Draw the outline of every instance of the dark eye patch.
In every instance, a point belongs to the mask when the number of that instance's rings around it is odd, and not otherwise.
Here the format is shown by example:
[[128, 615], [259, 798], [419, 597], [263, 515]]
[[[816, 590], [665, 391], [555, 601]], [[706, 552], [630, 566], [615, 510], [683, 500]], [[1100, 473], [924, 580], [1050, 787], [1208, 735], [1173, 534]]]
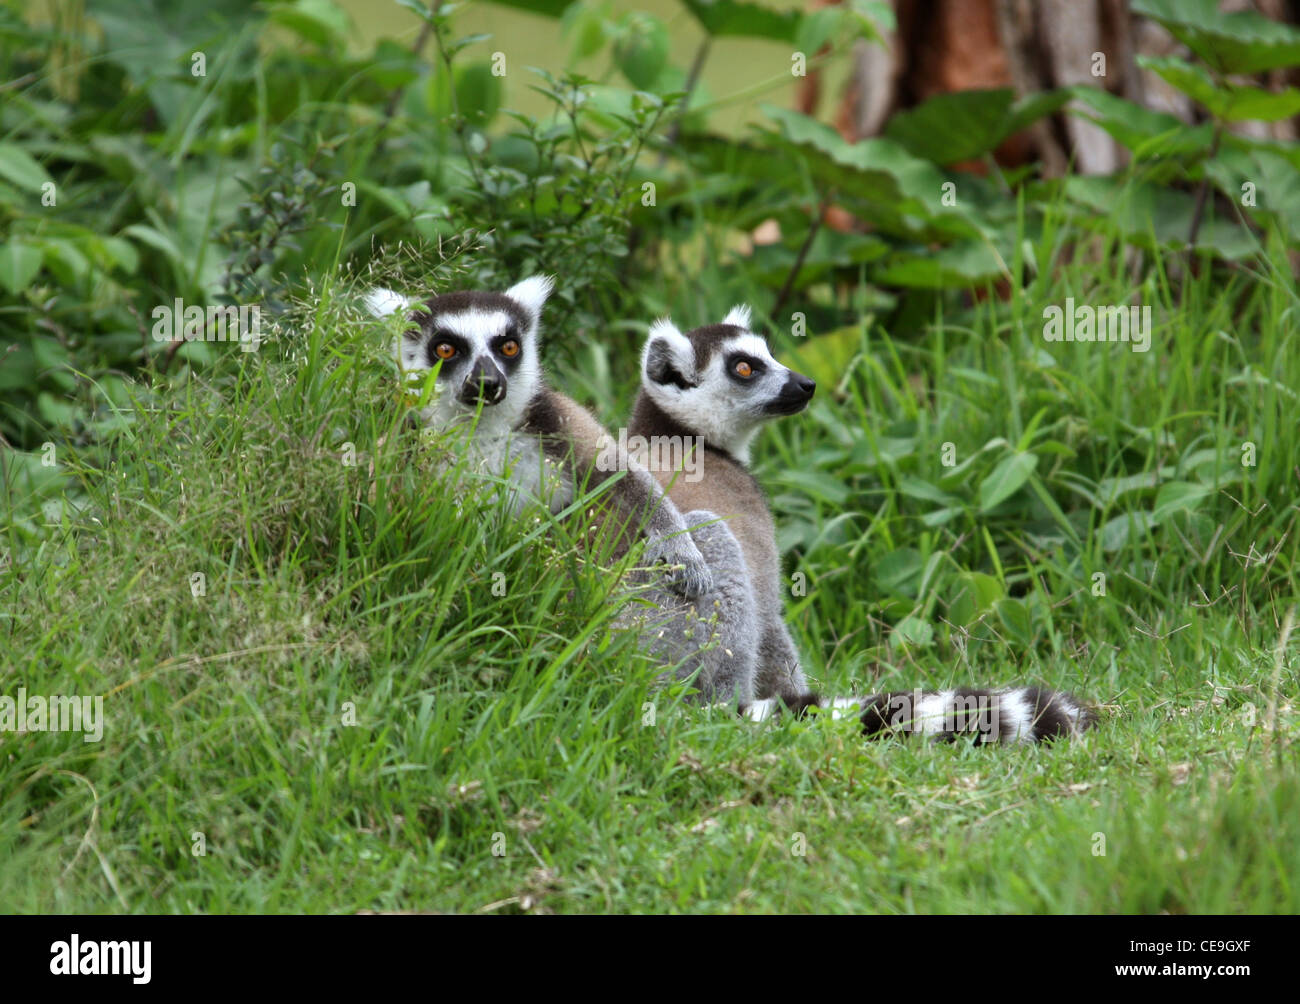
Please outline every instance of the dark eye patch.
[[[444, 370], [450, 365], [454, 365], [467, 355], [468, 349], [468, 343], [461, 337], [445, 329], [436, 329], [429, 337], [426, 343], [427, 362], [430, 367], [436, 366], [440, 362], [444, 364]], [[443, 343], [451, 345], [455, 350], [455, 355], [446, 360], [439, 359], [435, 350], [438, 345]]]
[[[733, 353], [726, 358], [726, 370], [727, 376], [736, 382], [742, 384], [751, 382], [755, 378], [767, 370], [764, 363], [753, 357], [743, 353]], [[736, 371], [737, 366], [742, 363], [748, 364], [751, 371], [749, 377], [742, 377]]]
[[[524, 344], [516, 324], [512, 323], [507, 326], [502, 334], [492, 339], [490, 344], [493, 351], [500, 359], [502, 365], [506, 368], [507, 372], [512, 371], [522, 358], [524, 353]], [[513, 355], [507, 355], [502, 348], [510, 342], [516, 343], [517, 349]]]

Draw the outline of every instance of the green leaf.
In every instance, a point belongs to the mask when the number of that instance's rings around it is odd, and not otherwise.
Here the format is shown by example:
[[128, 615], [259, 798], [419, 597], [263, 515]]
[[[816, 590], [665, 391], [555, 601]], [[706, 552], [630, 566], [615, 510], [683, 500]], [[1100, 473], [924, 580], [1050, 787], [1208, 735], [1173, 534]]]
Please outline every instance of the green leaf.
[[798, 50], [810, 55], [816, 53], [829, 41], [841, 32], [845, 15], [844, 9], [838, 6], [818, 8], [804, 16], [799, 26], [794, 44]]
[[614, 46], [614, 58], [620, 70], [633, 86], [643, 90], [651, 90], [665, 69], [670, 47], [670, 40], [667, 29], [661, 20], [649, 14], [637, 12], [626, 16], [620, 26], [619, 36]]
[[795, 369], [806, 374], [824, 386], [835, 387], [849, 370], [862, 345], [862, 329], [854, 325], [807, 337], [792, 339], [782, 354], [782, 361], [792, 364]]
[[76, 418], [76, 408], [65, 399], [57, 398], [49, 392], [41, 391], [37, 399], [37, 410], [41, 417], [48, 425], [70, 427]]
[[913, 109], [894, 115], [886, 126], [885, 135], [899, 142], [916, 156], [944, 165], [975, 159], [995, 149], [1008, 137], [1063, 106], [1071, 96], [1068, 91], [1060, 90], [1032, 94], [1016, 102], [1011, 89], [965, 91], [936, 95]]
[[682, 0], [685, 6], [712, 37], [726, 36], [757, 37], [793, 43], [799, 32], [803, 16], [798, 10], [775, 10], [760, 4], [738, 0]]
[[928, 482], [911, 476], [901, 478], [898, 484], [899, 493], [906, 496], [936, 503], [942, 506], [952, 506], [959, 503], [959, 499]]
[[[496, 5], [516, 9], [537, 15], [559, 19], [574, 0], [490, 0]], [[408, 6], [411, 0], [396, 0], [404, 6]]]
[[1008, 137], [1063, 106], [1071, 98], [1068, 90], [1049, 91], [1031, 95], [1016, 101], [1011, 89], [963, 91], [937, 95], [911, 110], [894, 115], [886, 126], [885, 135], [897, 141], [918, 157], [944, 165], [975, 159], [995, 149]]
[[[1079, 217], [1081, 222], [1090, 222], [1103, 217], [1106, 226], [1116, 228], [1129, 242], [1150, 248], [1153, 237], [1156, 246], [1166, 248], [1185, 248], [1194, 209], [1194, 197], [1189, 194], [1112, 177], [1095, 176], [1083, 177], [1071, 176], [1064, 181], [1065, 191], [1069, 198], [1085, 205], [1088, 209]], [[1238, 260], [1257, 252], [1257, 243], [1250, 232], [1226, 219], [1206, 219], [1202, 222], [1196, 247], [1207, 249], [1227, 260]]]
[[1022, 487], [1036, 468], [1038, 461], [1037, 456], [1031, 453], [1015, 453], [1004, 458], [982, 482], [979, 489], [980, 511], [986, 513], [1011, 496]]
[[1007, 597], [997, 601], [993, 607], [999, 620], [1015, 642], [1027, 648], [1033, 645], [1034, 637], [1034, 617], [1026, 603], [1019, 599]]
[[188, 265], [187, 261], [172, 237], [146, 224], [132, 224], [123, 229], [123, 233], [161, 252], [175, 264], [181, 266]]
[[0, 246], [0, 283], [12, 294], [16, 295], [27, 287], [39, 272], [43, 257], [41, 249], [15, 241]]
[[333, 0], [296, 0], [289, 4], [278, 4], [270, 8], [269, 20], [290, 30], [304, 39], [324, 49], [332, 49], [342, 47], [351, 32], [350, 20], [346, 12]]
[[1109, 520], [1099, 531], [1103, 552], [1114, 552], [1120, 550], [1128, 543], [1130, 536], [1139, 537], [1156, 524], [1151, 512], [1139, 511], [1132, 513], [1126, 513]]
[[458, 109], [468, 123], [476, 128], [483, 129], [487, 127], [500, 109], [502, 98], [501, 78], [493, 74], [490, 64], [483, 62], [476, 62], [455, 67], [455, 90]]
[[39, 192], [45, 184], [54, 181], [44, 167], [19, 146], [11, 143], [0, 143], [0, 176], [25, 190]]
[[569, 4], [561, 19], [562, 30], [566, 36], [572, 36], [571, 61], [576, 62], [594, 55], [604, 46], [606, 39], [606, 12], [603, 4], [599, 9], [581, 1]]
[[964, 241], [934, 252], [920, 253], [901, 253], [891, 258], [883, 268], [873, 274], [873, 280], [880, 284], [932, 289], [963, 288], [982, 281], [1003, 276], [1003, 266], [998, 256], [987, 243], [980, 241]]
[[1248, 191], [1254, 196], [1254, 206], [1244, 206], [1244, 211], [1270, 214], [1294, 233], [1300, 220], [1300, 170], [1284, 156], [1262, 148], [1243, 151], [1224, 144], [1215, 160], [1206, 163], [1205, 169], [1219, 189], [1236, 204], [1240, 205]]
[[914, 155], [941, 165], [975, 159], [998, 145], [1014, 98], [1013, 90], [1009, 89], [974, 90], [936, 95], [911, 110], [895, 114], [886, 125], [883, 135], [899, 143]]
[[1157, 494], [1152, 517], [1152, 524], [1159, 523], [1175, 512], [1182, 511], [1195, 512], [1203, 500], [1213, 492], [1212, 488], [1206, 485], [1181, 481], [1171, 481], [1161, 486]]
[[1079, 86], [1069, 89], [1071, 96], [1078, 102], [1067, 111], [1094, 122], [1141, 159], [1162, 157], [1185, 156], [1200, 160], [1210, 148], [1213, 124], [1209, 122], [1193, 128], [1172, 115], [1147, 109], [1102, 90], [1090, 87]]
[[934, 635], [933, 626], [927, 621], [917, 616], [908, 616], [895, 625], [890, 637], [890, 645], [894, 648], [909, 646], [916, 647], [926, 647], [932, 642]]
[[787, 483], [798, 488], [803, 495], [824, 501], [835, 507], [840, 507], [847, 503], [849, 496], [849, 488], [842, 480], [826, 473], [807, 469], [795, 475], [791, 474], [775, 479], [783, 483]]
[[1005, 590], [1002, 584], [994, 577], [984, 573], [974, 572], [963, 572], [956, 579], [957, 592], [949, 603], [948, 618], [952, 623], [961, 626], [967, 626], [977, 619], [980, 614], [993, 607], [996, 602], [1005, 596]]
[[1214, 0], [1132, 0], [1131, 12], [1157, 21], [1188, 47], [1207, 64], [1221, 73], [1248, 74], [1300, 65], [1300, 30], [1264, 17], [1254, 11], [1222, 13]]
[[887, 554], [877, 562], [872, 570], [872, 575], [878, 587], [884, 592], [909, 596], [915, 596], [917, 581], [923, 572], [924, 562], [920, 552], [912, 548], [903, 548]]
[[[889, 244], [874, 235], [846, 234], [823, 228], [817, 232], [802, 261], [796, 282], [792, 289], [796, 291], [820, 280], [837, 268], [855, 269], [858, 265], [878, 260], [888, 252]], [[756, 247], [752, 260], [757, 275], [765, 282], [778, 287], [789, 274], [801, 249], [781, 243]], [[795, 233], [799, 244], [803, 243], [805, 235]]]
[[[969, 215], [964, 205], [948, 206], [941, 204], [946, 178], [933, 164], [909, 153], [902, 145], [888, 138], [875, 138], [847, 144], [831, 127], [793, 110], [764, 105], [763, 112], [778, 124], [779, 132], [769, 134], [776, 141], [796, 148], [817, 180], [841, 193], [863, 201], [853, 209], [864, 213], [877, 212], [875, 220], [881, 229], [906, 233], [937, 231], [948, 237], [977, 237], [984, 231]], [[765, 160], [788, 175], [788, 168], [768, 152]]]
[[1230, 83], [1218, 83], [1201, 67], [1173, 57], [1157, 58], [1139, 56], [1137, 62], [1143, 67], [1157, 73], [1160, 77], [1210, 110], [1216, 117], [1230, 121], [1254, 120], [1273, 121], [1291, 117], [1300, 112], [1300, 89], [1288, 88], [1276, 93], [1261, 88]]

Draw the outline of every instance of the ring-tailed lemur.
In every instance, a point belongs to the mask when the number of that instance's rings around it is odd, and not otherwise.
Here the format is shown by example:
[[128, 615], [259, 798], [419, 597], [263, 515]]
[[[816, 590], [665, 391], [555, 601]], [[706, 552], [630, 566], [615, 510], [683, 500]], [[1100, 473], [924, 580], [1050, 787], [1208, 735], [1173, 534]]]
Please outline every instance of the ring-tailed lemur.
[[422, 415], [425, 425], [443, 429], [461, 426], [469, 429], [471, 454], [493, 475], [510, 478], [515, 513], [531, 501], [543, 502], [556, 514], [570, 504], [582, 487], [594, 488], [621, 470], [628, 471], [609, 492], [620, 523], [615, 528], [619, 538], [642, 529], [647, 538], [646, 561], [665, 565], [668, 585], [688, 598], [712, 592], [714, 576], [679, 513], [647, 471], [620, 454], [612, 464], [595, 463], [612, 444], [606, 432], [586, 409], [546, 385], [538, 353], [541, 310], [554, 285], [550, 276], [532, 276], [502, 293], [471, 291], [445, 293], [413, 305], [385, 288], [371, 290], [365, 300], [370, 313], [381, 317], [405, 310], [411, 325], [401, 336], [396, 349], [404, 371], [427, 371], [440, 364], [433, 399]]
[[[679, 455], [687, 443], [701, 443], [704, 451], [698, 480], [687, 478], [671, 466], [651, 462], [651, 470], [692, 525], [723, 516], [728, 532], [715, 534], [709, 555], [716, 576], [734, 589], [738, 572], [743, 572], [751, 587], [748, 603], [737, 601], [719, 614], [737, 617], [743, 629], [757, 623], [759, 630], [748, 636], [749, 652], [736, 652], [736, 667], [753, 666], [753, 683], [736, 682], [743, 714], [761, 720], [784, 706], [800, 715], [810, 706], [825, 706], [835, 717], [856, 706], [864, 733], [873, 736], [893, 730], [951, 737], [964, 732], [984, 741], [1017, 742], [1079, 734], [1096, 720], [1093, 713], [1070, 695], [1033, 687], [995, 690], [948, 690], [936, 693], [898, 692], [827, 701], [808, 691], [796, 647], [785, 624], [781, 573], [774, 524], [766, 496], [748, 469], [750, 443], [765, 420], [802, 411], [814, 395], [814, 381], [777, 363], [763, 338], [749, 330], [750, 309], [738, 305], [721, 321], [683, 334], [666, 318], [652, 325], [642, 357], [642, 383], [628, 430], [628, 442], [645, 445], [653, 456]], [[700, 684], [706, 698], [724, 696], [707, 678]], [[724, 622], [718, 632], [729, 639], [746, 635]], [[674, 454], [664, 444], [682, 444]]]

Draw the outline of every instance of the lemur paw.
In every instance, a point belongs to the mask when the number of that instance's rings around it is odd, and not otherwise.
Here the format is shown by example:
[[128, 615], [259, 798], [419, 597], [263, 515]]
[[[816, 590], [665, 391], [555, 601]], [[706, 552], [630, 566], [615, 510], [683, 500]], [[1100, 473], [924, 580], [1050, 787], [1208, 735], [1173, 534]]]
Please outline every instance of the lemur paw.
[[712, 572], [707, 562], [690, 536], [684, 532], [670, 537], [652, 537], [647, 545], [646, 558], [649, 564], [663, 564], [667, 566], [664, 573], [666, 581], [670, 588], [688, 598], [694, 598], [714, 590], [714, 582]]

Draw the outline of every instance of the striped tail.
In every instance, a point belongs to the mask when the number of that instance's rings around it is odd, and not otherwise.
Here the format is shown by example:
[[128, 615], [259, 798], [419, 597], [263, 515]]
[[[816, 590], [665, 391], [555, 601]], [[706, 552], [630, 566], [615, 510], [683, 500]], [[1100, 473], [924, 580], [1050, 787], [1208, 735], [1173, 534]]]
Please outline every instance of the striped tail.
[[814, 693], [751, 702], [740, 707], [741, 715], [758, 722], [786, 711], [802, 718], [815, 706], [836, 720], [853, 713], [859, 718], [864, 736], [875, 738], [888, 734], [921, 734], [952, 742], [962, 736], [978, 743], [1025, 743], [1080, 736], [1097, 722], [1095, 713], [1069, 694], [1038, 687], [1019, 687], [1000, 689], [960, 688], [935, 692], [895, 691], [854, 698], [825, 699]]

